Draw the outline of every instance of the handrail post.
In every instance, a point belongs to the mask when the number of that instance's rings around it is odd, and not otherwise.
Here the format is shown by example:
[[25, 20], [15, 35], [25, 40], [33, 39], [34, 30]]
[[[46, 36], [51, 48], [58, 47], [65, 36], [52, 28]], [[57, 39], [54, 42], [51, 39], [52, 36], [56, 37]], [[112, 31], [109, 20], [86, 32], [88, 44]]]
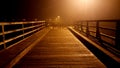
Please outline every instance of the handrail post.
[[47, 22], [45, 20], [45, 27], [47, 27]]
[[[24, 30], [24, 21], [22, 24], [22, 29], [23, 35], [25, 33]], [[24, 40], [24, 35], [23, 38]]]
[[[34, 26], [33, 22], [32, 25], [33, 26]], [[31, 29], [34, 30], [34, 28]]]
[[82, 22], [83, 23], [82, 21], [80, 26], [81, 28], [81, 32], [83, 32]]
[[3, 23], [2, 25], [2, 34], [4, 46], [4, 50], [6, 48], [5, 37], [4, 25]]
[[102, 44], [101, 35], [100, 34], [99, 25], [99, 21], [97, 21], [96, 24], [96, 37], [101, 44]]
[[115, 46], [119, 51], [120, 49], [120, 21], [117, 21], [116, 26], [116, 32], [115, 43], [116, 45]]
[[87, 38], [89, 35], [89, 26], [87, 21], [86, 32]]

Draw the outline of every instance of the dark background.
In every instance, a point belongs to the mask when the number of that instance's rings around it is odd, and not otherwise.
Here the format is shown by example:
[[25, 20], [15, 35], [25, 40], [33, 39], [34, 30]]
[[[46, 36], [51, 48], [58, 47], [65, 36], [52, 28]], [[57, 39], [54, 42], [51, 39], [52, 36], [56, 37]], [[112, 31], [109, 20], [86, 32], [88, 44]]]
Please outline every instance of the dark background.
[[[57, 8], [59, 8], [60, 2], [60, 0], [0, 0], [0, 19], [1, 21], [5, 20], [9, 21], [8, 20], [16, 19], [15, 20], [27, 19], [25, 20], [34, 20], [36, 18], [41, 20], [44, 19], [56, 16], [57, 15], [59, 15]], [[57, 4], [55, 3], [58, 2]]]
[[[65, 23], [68, 22], [68, 23], [71, 22], [79, 20], [99, 20], [103, 19], [107, 20], [112, 19], [120, 19], [120, 0], [87, 0], [90, 1], [86, 4], [85, 4], [81, 2], [86, 0], [0, 0], [0, 21], [22, 21], [22, 19], [26, 19], [27, 21], [31, 21], [37, 18], [38, 20], [42, 20], [54, 18], [58, 16], [62, 17], [61, 18]], [[89, 3], [91, 2], [94, 1], [94, 3], [92, 4]]]

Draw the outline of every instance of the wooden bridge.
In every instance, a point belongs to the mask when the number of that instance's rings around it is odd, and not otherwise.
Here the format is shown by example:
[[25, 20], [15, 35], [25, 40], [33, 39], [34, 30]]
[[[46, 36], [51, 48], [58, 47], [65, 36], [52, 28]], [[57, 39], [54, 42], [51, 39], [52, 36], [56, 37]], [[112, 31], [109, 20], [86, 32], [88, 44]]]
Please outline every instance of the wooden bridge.
[[[3, 37], [3, 42], [0, 42], [1, 46], [3, 46], [4, 50], [3, 48], [0, 52], [0, 67], [5, 68], [90, 68], [105, 68], [107, 67], [95, 54], [91, 52], [91, 49], [88, 49], [84, 43], [76, 37], [75, 38], [75, 34], [71, 32], [72, 28], [62, 27], [55, 27], [49, 26], [45, 24], [45, 21], [39, 21], [44, 23], [41, 24], [41, 23], [34, 24], [33, 22], [28, 25], [25, 26], [26, 23], [22, 23], [22, 26], [21, 23], [9, 23], [11, 25], [18, 25], [23, 27], [15, 30], [9, 31], [5, 31], [5, 25], [8, 25], [8, 23], [7, 23], [2, 24], [2, 33], [0, 33]], [[103, 51], [106, 55], [112, 56], [112, 57], [119, 65], [120, 59], [120, 58], [116, 56], [109, 51], [99, 46], [97, 46], [98, 44], [91, 41], [85, 37], [82, 37], [85, 39], [93, 45], [97, 47], [98, 49]], [[20, 31], [23, 33], [15, 37], [8, 39], [6, 39], [6, 34], [15, 33], [13, 32], [17, 32]], [[18, 38], [22, 38], [22, 40], [20, 39], [20, 41], [13, 44], [9, 46], [6, 45], [8, 45], [7, 43], [11, 41], [15, 41], [17, 39], [19, 40]], [[117, 54], [117, 49], [116, 52]], [[88, 35], [87, 36], [88, 38]]]

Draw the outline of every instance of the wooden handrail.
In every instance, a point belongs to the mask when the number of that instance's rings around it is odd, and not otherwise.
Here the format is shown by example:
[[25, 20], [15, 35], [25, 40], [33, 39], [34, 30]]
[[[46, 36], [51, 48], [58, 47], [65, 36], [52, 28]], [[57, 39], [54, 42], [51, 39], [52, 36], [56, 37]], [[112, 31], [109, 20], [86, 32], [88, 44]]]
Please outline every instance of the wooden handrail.
[[[40, 30], [40, 29], [44, 28], [46, 26], [46, 22], [45, 21], [31, 21], [31, 22], [0, 22], [0, 25], [2, 27], [2, 32], [0, 33], [0, 36], [2, 36], [3, 39], [3, 41], [0, 41], [0, 46], [3, 46], [4, 45], [4, 48], [6, 48], [7, 46], [6, 43], [10, 42], [19, 38], [23, 37], [24, 40], [24, 36], [28, 35], [28, 34], [31, 34]], [[13, 26], [20, 25], [21, 26], [21, 28], [15, 28], [16, 29], [8, 30], [7, 31], [5, 30], [5, 26], [7, 28], [7, 26], [10, 26], [13, 25]], [[6, 35], [11, 35], [12, 36], [11, 34], [16, 32], [20, 32], [20, 31], [23, 32], [20, 34], [16, 36], [14, 36], [8, 39], [6, 38]], [[25, 27], [25, 25], [31, 24], [30, 26]], [[29, 30], [29, 31], [25, 32], [25, 30]], [[6, 25], [8, 25], [6, 26]], [[29, 29], [30, 29], [30, 30]]]
[[25, 23], [23, 24], [35, 23], [33, 24], [38, 23], [42, 23], [47, 21], [30, 21], [28, 22], [0, 22], [0, 25], [11, 25], [18, 24], [22, 24]]
[[[116, 43], [116, 38], [118, 42], [118, 38], [120, 38], [120, 34], [119, 36], [120, 31], [118, 30], [120, 30], [117, 24], [120, 23], [120, 20], [83, 20], [82, 21], [78, 21], [76, 24], [75, 22], [75, 26], [74, 26], [77, 31], [78, 29], [78, 31], [83, 33], [87, 35], [85, 36], [93, 36], [89, 33], [91, 32], [96, 34], [96, 36], [94, 38], [98, 39], [101, 44], [104, 44], [105, 43], [105, 45], [108, 43], [112, 45], [110, 45], [110, 46], [118, 50], [120, 50], [120, 46], [119, 46], [117, 41]], [[114, 23], [116, 25], [111, 25], [115, 27], [114, 28], [107, 26], [108, 27], [104, 26], [104, 27], [99, 24], [103, 23], [104, 25], [104, 22], [108, 24], [112, 23], [113, 24]], [[103, 33], [107, 31], [108, 31], [113, 32], [113, 36], [112, 34]], [[90, 23], [92, 22], [96, 23], [93, 25]], [[108, 40], [105, 38], [111, 39], [109, 40], [112, 40], [108, 42], [108, 41]], [[111, 44], [112, 43], [111, 41], [113, 41], [115, 44]], [[96, 29], [93, 31], [92, 28]], [[104, 30], [104, 32], [101, 31]], [[85, 25], [84, 23], [85, 21]], [[105, 41], [106, 42], [107, 42], [106, 44]]]

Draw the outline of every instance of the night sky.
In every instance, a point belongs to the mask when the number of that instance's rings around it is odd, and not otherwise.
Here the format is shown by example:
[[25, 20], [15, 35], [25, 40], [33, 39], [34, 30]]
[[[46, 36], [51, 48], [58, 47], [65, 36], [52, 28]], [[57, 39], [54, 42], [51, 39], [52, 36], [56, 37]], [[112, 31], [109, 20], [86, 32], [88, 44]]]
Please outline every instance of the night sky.
[[61, 0], [1, 0], [0, 11], [1, 9], [0, 14], [0, 18], [3, 19], [23, 19], [32, 20], [36, 18], [40, 19], [44, 19], [52, 17], [59, 15], [59, 11], [60, 5]]
[[16, 20], [17, 21], [21, 21], [19, 20], [25, 19], [29, 21], [30, 20], [34, 20], [36, 17], [38, 20], [51, 19], [49, 18], [54, 18], [58, 16], [61, 16], [61, 19], [63, 19], [69, 22], [69, 21], [84, 20], [94, 20], [98, 19], [96, 20], [107, 19], [105, 20], [110, 19], [120, 19], [120, 0], [0, 0], [0, 21], [10, 21], [8, 20], [12, 21], [12, 19]]

